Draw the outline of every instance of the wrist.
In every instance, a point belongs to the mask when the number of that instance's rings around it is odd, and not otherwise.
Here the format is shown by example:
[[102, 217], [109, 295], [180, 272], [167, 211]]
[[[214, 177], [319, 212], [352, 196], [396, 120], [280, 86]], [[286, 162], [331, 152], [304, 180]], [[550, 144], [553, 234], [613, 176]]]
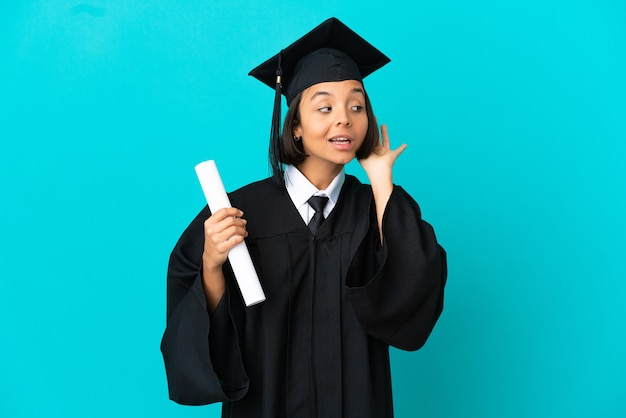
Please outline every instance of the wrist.
[[387, 175], [389, 176], [370, 178], [370, 184], [372, 188], [374, 194], [390, 194], [393, 188], [393, 183], [391, 175]]

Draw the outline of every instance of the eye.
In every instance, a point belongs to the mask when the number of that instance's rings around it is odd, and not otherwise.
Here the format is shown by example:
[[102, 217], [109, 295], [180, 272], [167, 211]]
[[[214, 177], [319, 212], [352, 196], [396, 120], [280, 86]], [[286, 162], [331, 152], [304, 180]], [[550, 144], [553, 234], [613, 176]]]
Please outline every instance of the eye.
[[350, 108], [355, 112], [360, 112], [364, 110], [364, 106], [360, 105], [355, 105]]
[[332, 109], [333, 108], [329, 106], [325, 106], [320, 108], [317, 110], [323, 113], [329, 113]]

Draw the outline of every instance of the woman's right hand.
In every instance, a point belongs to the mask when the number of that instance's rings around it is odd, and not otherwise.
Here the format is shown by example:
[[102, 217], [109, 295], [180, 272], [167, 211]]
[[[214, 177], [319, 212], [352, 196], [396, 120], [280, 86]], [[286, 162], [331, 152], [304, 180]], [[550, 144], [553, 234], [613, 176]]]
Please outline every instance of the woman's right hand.
[[214, 311], [222, 297], [225, 291], [225, 282], [222, 267], [227, 258], [229, 251], [235, 246], [242, 242], [248, 234], [245, 228], [247, 221], [240, 217], [244, 214], [241, 210], [234, 208], [224, 208], [217, 211], [204, 222], [204, 232], [205, 240], [202, 260], [203, 258], [203, 286], [208, 306], [210, 312]]
[[229, 252], [233, 247], [242, 242], [248, 234], [245, 228], [247, 221], [241, 218], [243, 212], [236, 208], [224, 208], [217, 211], [204, 222], [204, 229], [205, 241], [203, 255], [203, 261], [204, 267], [213, 270], [221, 267], [226, 260]]

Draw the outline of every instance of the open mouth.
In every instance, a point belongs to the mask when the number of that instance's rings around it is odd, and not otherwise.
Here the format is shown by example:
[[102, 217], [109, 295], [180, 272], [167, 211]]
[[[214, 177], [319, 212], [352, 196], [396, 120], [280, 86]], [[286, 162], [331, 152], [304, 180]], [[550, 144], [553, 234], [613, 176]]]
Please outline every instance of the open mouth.
[[337, 138], [333, 138], [329, 139], [329, 142], [336, 144], [348, 144], [352, 142], [351, 139], [350, 139], [346, 137], [335, 137]]

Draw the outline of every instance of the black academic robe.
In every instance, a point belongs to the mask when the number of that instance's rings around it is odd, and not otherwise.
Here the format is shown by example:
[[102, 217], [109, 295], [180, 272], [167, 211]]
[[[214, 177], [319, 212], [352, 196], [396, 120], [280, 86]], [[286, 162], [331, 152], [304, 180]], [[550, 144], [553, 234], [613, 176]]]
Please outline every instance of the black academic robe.
[[395, 186], [384, 214], [383, 223], [384, 240], [381, 246], [371, 186], [360, 183], [355, 177], [346, 176], [337, 205], [313, 237], [294, 206], [284, 186], [278, 186], [268, 179], [245, 186], [229, 195], [233, 206], [243, 210], [249, 234], [246, 241], [267, 299], [260, 304], [245, 308], [228, 262], [224, 267], [228, 290], [213, 313], [209, 316], [201, 280], [203, 241], [203, 223], [211, 214], [205, 207], [185, 231], [171, 254], [168, 272], [167, 327], [161, 344], [168, 380], [170, 398], [178, 403], [196, 405], [223, 401], [223, 417], [249, 417], [280, 418], [284, 417], [381, 418], [393, 416], [388, 346], [414, 351], [424, 344], [441, 312], [447, 271], [445, 252], [438, 244], [431, 226], [422, 220], [418, 205], [401, 187]]

